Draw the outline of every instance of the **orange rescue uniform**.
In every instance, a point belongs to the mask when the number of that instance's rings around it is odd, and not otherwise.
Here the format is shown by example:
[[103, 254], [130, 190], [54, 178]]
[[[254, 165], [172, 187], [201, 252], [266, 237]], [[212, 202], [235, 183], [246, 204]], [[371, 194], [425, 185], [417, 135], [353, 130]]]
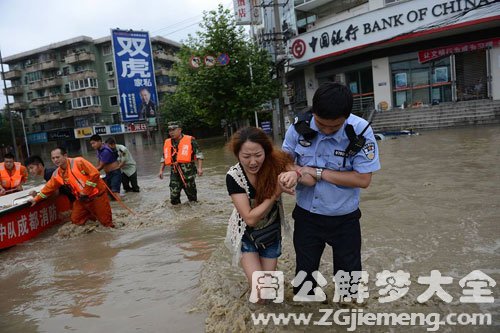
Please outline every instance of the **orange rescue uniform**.
[[109, 227], [114, 227], [112, 220], [112, 214], [109, 199], [106, 193], [107, 189], [105, 183], [100, 177], [100, 173], [91, 163], [80, 157], [68, 158], [66, 169], [57, 168], [51, 178], [40, 192], [34, 199], [38, 202], [50, 196], [56, 192], [60, 186], [67, 185], [72, 191], [76, 198], [72, 209], [71, 220], [73, 224], [82, 225], [89, 219], [95, 220], [96, 219], [103, 225]]
[[28, 173], [26, 167], [22, 165], [18, 162], [14, 162], [14, 166], [12, 170], [7, 170], [3, 161], [0, 165], [0, 175], [1, 185], [6, 191], [14, 189], [26, 182], [28, 178]]

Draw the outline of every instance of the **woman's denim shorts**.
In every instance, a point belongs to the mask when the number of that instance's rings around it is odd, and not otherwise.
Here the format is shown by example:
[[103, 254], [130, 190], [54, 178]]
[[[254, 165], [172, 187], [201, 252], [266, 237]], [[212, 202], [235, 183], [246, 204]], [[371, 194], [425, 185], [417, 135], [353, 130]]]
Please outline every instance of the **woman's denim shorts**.
[[281, 254], [281, 238], [275, 242], [269, 247], [265, 249], [258, 249], [250, 239], [245, 235], [243, 235], [242, 240], [241, 251], [242, 253], [249, 252], [257, 252], [260, 257], [272, 259], [278, 258]]

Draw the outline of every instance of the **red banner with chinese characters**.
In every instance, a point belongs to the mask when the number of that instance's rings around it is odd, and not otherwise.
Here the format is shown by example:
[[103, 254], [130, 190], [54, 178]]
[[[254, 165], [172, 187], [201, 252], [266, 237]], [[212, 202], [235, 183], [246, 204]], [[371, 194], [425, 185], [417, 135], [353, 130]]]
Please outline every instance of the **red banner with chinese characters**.
[[128, 123], [130, 124], [126, 124], [126, 131], [129, 132], [139, 132], [146, 131], [147, 129], [147, 124], [145, 123]]
[[500, 38], [492, 38], [494, 39], [489, 39], [471, 42], [451, 45], [446, 46], [437, 48], [420, 51], [418, 53], [419, 62], [423, 63], [437, 59], [446, 56], [457, 53], [467, 52], [479, 50], [494, 47], [500, 46]]
[[51, 226], [60, 222], [58, 211], [59, 204], [57, 200], [65, 196], [58, 197], [54, 196], [43, 201], [31, 207], [26, 207], [19, 210], [13, 209], [11, 212], [7, 211], [0, 214], [0, 249], [12, 246], [19, 243], [26, 241], [37, 236], [37, 235]]

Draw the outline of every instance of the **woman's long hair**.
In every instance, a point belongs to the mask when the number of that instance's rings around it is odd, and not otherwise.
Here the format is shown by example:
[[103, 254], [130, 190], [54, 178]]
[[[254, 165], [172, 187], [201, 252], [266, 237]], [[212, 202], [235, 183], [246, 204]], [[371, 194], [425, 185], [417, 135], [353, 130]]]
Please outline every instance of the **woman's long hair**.
[[265, 153], [265, 159], [260, 169], [257, 174], [257, 179], [255, 188], [256, 192], [256, 205], [261, 204], [266, 198], [271, 198], [275, 191], [277, 184], [277, 179], [279, 174], [287, 170], [287, 165], [293, 164], [292, 157], [286, 153], [273, 147], [273, 143], [266, 133], [260, 129], [255, 127], [246, 127], [239, 130], [232, 136], [228, 145], [229, 148], [237, 158], [243, 144], [248, 141], [261, 145]]

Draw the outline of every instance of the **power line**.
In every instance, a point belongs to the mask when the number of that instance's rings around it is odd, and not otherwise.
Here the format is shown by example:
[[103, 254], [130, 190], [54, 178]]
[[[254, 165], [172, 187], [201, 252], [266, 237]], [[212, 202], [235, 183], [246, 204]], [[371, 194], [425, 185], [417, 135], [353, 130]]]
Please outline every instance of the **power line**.
[[168, 33], [164, 34], [161, 35], [163, 36], [167, 36], [175, 33], [179, 31], [181, 31], [190, 27], [196, 25], [200, 24], [202, 21], [198, 21], [194, 23], [184, 27], [178, 29]]
[[169, 29], [177, 26], [183, 23], [191, 20], [202, 16], [202, 14], [201, 14], [194, 16], [183, 20], [170, 25], [160, 29], [151, 32], [153, 33], [157, 33], [164, 30], [168, 30]]
[[[161, 31], [176, 27], [182, 25], [182, 23], [187, 22], [191, 20], [202, 16], [204, 14], [200, 14], [183, 20], [152, 32], [153, 33], [157, 33]], [[168, 36], [180, 31], [184, 30], [195, 25], [199, 24], [203, 22], [203, 20], [198, 20], [198, 21], [170, 32], [162, 33], [161, 36]], [[230, 7], [228, 6], [232, 4], [232, 1], [230, 1], [223, 4], [224, 9], [225, 8]]]

